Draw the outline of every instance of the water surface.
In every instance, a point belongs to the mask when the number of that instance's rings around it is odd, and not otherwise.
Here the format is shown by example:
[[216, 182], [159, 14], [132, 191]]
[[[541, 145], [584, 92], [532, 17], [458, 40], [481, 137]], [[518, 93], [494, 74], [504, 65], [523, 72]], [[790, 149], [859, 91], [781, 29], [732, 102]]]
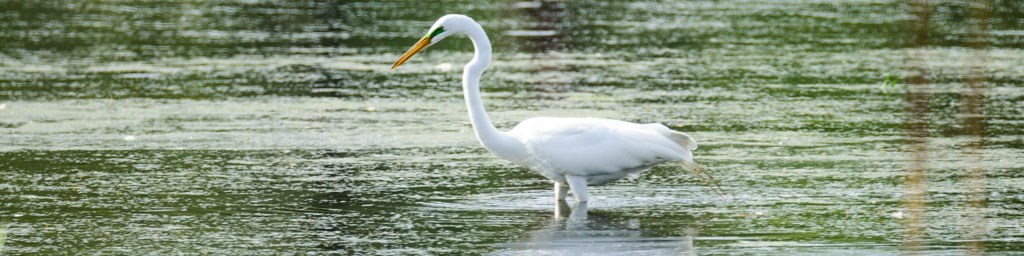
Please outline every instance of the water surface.
[[[848, 0], [827, 2], [773, 1], [470, 2], [454, 1], [444, 3], [321, 1], [275, 3], [255, 1], [99, 2], [5, 2], [0, 6], [0, 180], [0, 252], [7, 254], [423, 254], [569, 255], [588, 254], [656, 255], [661, 254], [899, 254], [917, 251], [934, 254], [1013, 254], [1024, 249], [1024, 88], [1024, 12], [1018, 1], [992, 1], [984, 52], [970, 47], [972, 11], [964, 2], [940, 2], [932, 6], [931, 40], [923, 47], [909, 45], [908, 24], [914, 20], [905, 2]], [[427, 49], [394, 73], [387, 69], [442, 14], [465, 13], [480, 21], [495, 45], [495, 63], [482, 80], [486, 106], [498, 128], [507, 129], [532, 116], [586, 116], [661, 123], [693, 135], [700, 145], [694, 157], [718, 177], [729, 196], [718, 196], [678, 166], [659, 166], [637, 178], [594, 188], [586, 219], [572, 217], [554, 203], [549, 181], [482, 150], [471, 133], [459, 86], [461, 66], [472, 54], [468, 40], [456, 37]], [[920, 139], [908, 132], [909, 96], [915, 90], [928, 96], [926, 127]], [[985, 98], [980, 114], [966, 113], [967, 90], [973, 70], [981, 70]], [[908, 77], [917, 69], [927, 70], [927, 85], [911, 88], [907, 79], [887, 85], [886, 79]], [[984, 129], [968, 129], [970, 116], [982, 116]], [[923, 189], [910, 176], [915, 168], [924, 169]], [[926, 198], [922, 205], [909, 203], [917, 188]]]

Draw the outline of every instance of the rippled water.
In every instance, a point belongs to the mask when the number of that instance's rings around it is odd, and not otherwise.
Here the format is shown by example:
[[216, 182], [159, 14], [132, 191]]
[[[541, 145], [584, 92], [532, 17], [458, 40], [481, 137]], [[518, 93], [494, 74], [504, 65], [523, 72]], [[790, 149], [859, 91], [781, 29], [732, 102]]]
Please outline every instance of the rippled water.
[[[238, 1], [108, 2], [13, 1], [0, 3], [0, 178], [0, 254], [429, 254], [564, 255], [593, 254], [655, 255], [660, 254], [898, 254], [920, 251], [932, 254], [1014, 254], [1024, 250], [1024, 36], [1024, 8], [1019, 1], [991, 1], [985, 51], [972, 49], [974, 11], [965, 2], [933, 2], [928, 46], [909, 46], [913, 16], [908, 3], [864, 0], [814, 2], [780, 1], [459, 2], [287, 2]], [[637, 178], [594, 188], [587, 210], [553, 203], [551, 185], [540, 176], [492, 156], [475, 142], [461, 99], [459, 68], [472, 54], [468, 40], [454, 37], [421, 53], [394, 73], [388, 67], [441, 15], [461, 12], [480, 20], [495, 45], [495, 63], [482, 80], [486, 105], [498, 128], [506, 129], [531, 116], [586, 116], [661, 123], [693, 135], [701, 145], [694, 157], [718, 176], [729, 196], [718, 196], [678, 166], [659, 166]], [[985, 100], [980, 113], [971, 115], [968, 100], [972, 74], [983, 79]], [[915, 137], [910, 115], [925, 110], [924, 136]], [[913, 87], [914, 70], [925, 70], [926, 85]], [[926, 95], [928, 105], [911, 111], [914, 95]], [[971, 125], [972, 116], [981, 116], [984, 126]], [[925, 196], [922, 205], [912, 200], [918, 191]]]

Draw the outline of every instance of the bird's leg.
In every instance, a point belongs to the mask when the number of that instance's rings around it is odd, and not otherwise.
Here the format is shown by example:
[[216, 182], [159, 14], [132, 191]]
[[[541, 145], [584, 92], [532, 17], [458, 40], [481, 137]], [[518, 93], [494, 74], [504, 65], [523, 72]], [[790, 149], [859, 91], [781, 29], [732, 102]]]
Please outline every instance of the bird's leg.
[[562, 200], [560, 201], [556, 201], [554, 212], [554, 215], [556, 220], [561, 219], [563, 219], [569, 216], [570, 216], [571, 210], [569, 206], [566, 201]]
[[573, 208], [572, 209], [571, 213], [570, 218], [574, 220], [583, 220], [583, 221], [587, 220], [588, 216], [588, 206], [587, 202], [583, 201], [584, 202], [577, 202]]
[[587, 181], [585, 177], [579, 176], [567, 175], [566, 180], [576, 199], [577, 199], [577, 203], [584, 203], [589, 201], [589, 197], [587, 189]]
[[564, 202], [567, 196], [569, 190], [568, 185], [564, 182], [566, 181], [555, 181], [554, 184], [554, 190], [557, 203], [558, 202]]

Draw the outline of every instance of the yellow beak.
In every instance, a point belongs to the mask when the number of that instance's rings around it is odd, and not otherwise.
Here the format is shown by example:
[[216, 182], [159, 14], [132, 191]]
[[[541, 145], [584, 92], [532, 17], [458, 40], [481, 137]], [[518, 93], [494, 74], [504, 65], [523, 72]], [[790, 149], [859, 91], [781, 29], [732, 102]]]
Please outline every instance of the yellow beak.
[[398, 59], [392, 67], [391, 70], [395, 70], [396, 68], [404, 63], [414, 55], [426, 47], [430, 44], [430, 36], [426, 36], [422, 38]]

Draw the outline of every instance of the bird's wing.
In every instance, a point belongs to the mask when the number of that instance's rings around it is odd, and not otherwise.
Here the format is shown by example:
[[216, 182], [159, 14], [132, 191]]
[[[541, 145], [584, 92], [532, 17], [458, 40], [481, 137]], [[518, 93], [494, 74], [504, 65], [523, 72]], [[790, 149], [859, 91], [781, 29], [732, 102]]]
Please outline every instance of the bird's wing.
[[[672, 131], [659, 124], [638, 124], [614, 120], [590, 118], [534, 118], [524, 121], [509, 133], [522, 141], [531, 159], [532, 167], [567, 174], [587, 176], [615, 173], [641, 168], [669, 160], [692, 160], [692, 154], [688, 148], [695, 147], [696, 143], [684, 134]], [[686, 143], [678, 142], [684, 135]]]

